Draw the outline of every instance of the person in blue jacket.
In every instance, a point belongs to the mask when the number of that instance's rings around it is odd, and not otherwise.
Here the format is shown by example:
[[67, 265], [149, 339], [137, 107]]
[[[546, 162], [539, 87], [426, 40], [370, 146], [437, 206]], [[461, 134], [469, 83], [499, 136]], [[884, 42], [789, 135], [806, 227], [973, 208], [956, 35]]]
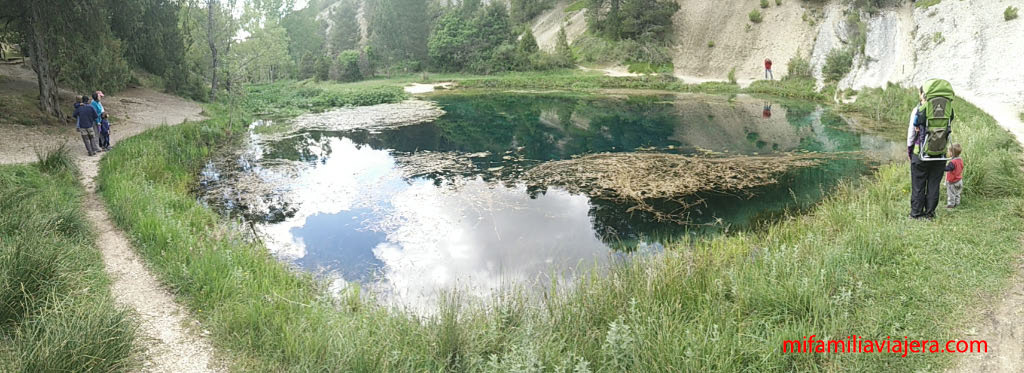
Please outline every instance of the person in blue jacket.
[[76, 108], [72, 116], [77, 119], [77, 129], [82, 138], [89, 156], [95, 155], [100, 148], [96, 142], [96, 135], [95, 128], [98, 117], [96, 111], [90, 103], [90, 99], [88, 95], [83, 95], [81, 99], [81, 105]]
[[91, 104], [94, 109], [96, 113], [96, 119], [95, 124], [100, 124], [100, 119], [105, 110], [100, 102], [104, 95], [102, 92], [97, 90], [92, 95], [92, 102]]

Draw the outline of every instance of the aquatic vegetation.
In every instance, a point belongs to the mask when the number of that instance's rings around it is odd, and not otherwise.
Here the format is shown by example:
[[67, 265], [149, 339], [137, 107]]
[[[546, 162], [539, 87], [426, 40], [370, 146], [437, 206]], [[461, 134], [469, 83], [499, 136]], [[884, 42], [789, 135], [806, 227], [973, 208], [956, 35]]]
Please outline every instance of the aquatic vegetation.
[[[834, 156], [822, 154], [809, 154], [766, 156], [738, 156], [726, 158], [711, 158], [659, 153], [606, 153], [589, 155], [573, 159], [543, 163], [527, 171], [523, 178], [533, 185], [558, 185], [573, 191], [626, 203], [632, 206], [627, 212], [637, 210], [649, 212], [662, 219], [686, 223], [685, 209], [702, 203], [686, 198], [701, 192], [738, 193], [775, 183], [779, 175], [795, 168], [810, 167]], [[680, 211], [663, 211], [650, 205], [651, 200], [674, 201], [681, 207]]]

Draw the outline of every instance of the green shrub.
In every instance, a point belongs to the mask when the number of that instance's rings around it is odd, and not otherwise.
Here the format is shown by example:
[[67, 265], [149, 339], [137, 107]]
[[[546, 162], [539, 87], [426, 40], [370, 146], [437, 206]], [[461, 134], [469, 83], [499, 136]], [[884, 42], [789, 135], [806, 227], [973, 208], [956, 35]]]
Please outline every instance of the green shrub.
[[939, 4], [943, 0], [919, 0], [913, 5], [916, 7], [922, 9], [926, 9], [932, 6]]
[[788, 61], [786, 79], [793, 78], [808, 78], [813, 76], [813, 69], [809, 61], [801, 56], [799, 52]]
[[645, 63], [662, 66], [671, 64], [673, 60], [672, 51], [667, 45], [650, 41], [639, 41], [628, 39], [614, 41], [592, 35], [585, 35], [574, 41], [574, 48], [578, 62], [600, 64]]
[[711, 48], [715, 47], [715, 42], [713, 41], [708, 41], [708, 43], [707, 44], [709, 48]]
[[776, 7], [777, 6], [781, 6], [782, 4], [782, 0], [775, 0]]
[[734, 67], [732, 68], [731, 68], [727, 76], [728, 82], [731, 84], [737, 84], [736, 73], [736, 68]]
[[768, 0], [760, 0], [760, 6], [762, 9], [767, 8], [771, 5], [770, 4]]
[[763, 19], [762, 14], [759, 10], [756, 9], [751, 11], [748, 15], [749, 20], [754, 23], [761, 23]]
[[1007, 21], [1013, 20], [1017, 18], [1018, 18], [1018, 8], [1012, 6], [1008, 6], [1004, 11], [1004, 19]]
[[853, 61], [853, 56], [849, 49], [842, 48], [844, 49], [833, 49], [826, 57], [826, 61], [822, 71], [826, 81], [832, 82], [836, 82], [842, 79], [852, 69]]
[[338, 73], [338, 80], [344, 82], [352, 82], [360, 80], [363, 78], [360, 70], [359, 64], [360, 52], [353, 50], [346, 50], [339, 54], [336, 60], [336, 66]]

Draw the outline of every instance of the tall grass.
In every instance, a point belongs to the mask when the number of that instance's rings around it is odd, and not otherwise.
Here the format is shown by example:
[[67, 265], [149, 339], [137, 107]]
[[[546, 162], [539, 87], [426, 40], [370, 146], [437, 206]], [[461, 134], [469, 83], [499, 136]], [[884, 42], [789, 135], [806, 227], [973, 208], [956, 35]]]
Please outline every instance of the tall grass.
[[[966, 103], [957, 108], [966, 165], [964, 205], [952, 212], [941, 211], [934, 222], [907, 220], [909, 185], [906, 162], [883, 166], [874, 177], [845, 185], [806, 215], [789, 217], [760, 230], [669, 247], [667, 252], [613, 268], [606, 276], [581, 279], [571, 291], [550, 291], [538, 305], [512, 294], [502, 294], [489, 309], [451, 294], [433, 316], [420, 318], [394, 312], [351, 296], [338, 299], [323, 295], [323, 286], [308, 275], [295, 273], [272, 258], [260, 244], [249, 242], [188, 193], [199, 169], [219, 144], [230, 141], [245, 123], [228, 123], [223, 114], [211, 108], [214, 119], [152, 130], [124, 141], [103, 159], [99, 182], [117, 223], [126, 229], [147, 261], [211, 330], [215, 343], [240, 355], [244, 370], [263, 371], [596, 371], [912, 371], [941, 369], [953, 355], [835, 354], [782, 354], [782, 341], [813, 335], [823, 338], [907, 336], [920, 339], [965, 338], [964, 329], [981, 294], [1001, 291], [1019, 254], [1024, 200], [1021, 196], [1020, 150], [990, 117]], [[901, 122], [890, 125], [902, 132]]]
[[812, 78], [786, 76], [783, 80], [757, 80], [744, 90], [743, 92], [764, 94], [779, 97], [793, 98], [818, 102], [827, 102], [829, 97], [822, 93], [815, 91], [815, 80]]
[[82, 193], [75, 175], [77, 171], [64, 147], [40, 156], [40, 161], [34, 165], [0, 166], [0, 255], [0, 371], [44, 372], [61, 371], [124, 371], [134, 367], [135, 325], [125, 312], [116, 307], [108, 290], [109, 281], [103, 271], [103, 264], [81, 207]]

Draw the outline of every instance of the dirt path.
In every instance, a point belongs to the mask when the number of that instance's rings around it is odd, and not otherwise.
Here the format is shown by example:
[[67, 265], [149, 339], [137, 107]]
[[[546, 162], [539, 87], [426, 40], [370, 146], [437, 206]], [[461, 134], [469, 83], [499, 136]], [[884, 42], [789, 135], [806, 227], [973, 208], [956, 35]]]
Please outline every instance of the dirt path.
[[[1017, 270], [1010, 287], [1006, 292], [997, 296], [977, 311], [980, 318], [961, 338], [988, 341], [989, 353], [964, 355], [949, 372], [963, 373], [988, 372], [1024, 372], [1024, 256], [1020, 256], [1016, 264]], [[995, 118], [1005, 128], [1015, 135], [1020, 143], [1024, 144], [1024, 123], [1016, 117], [1013, 108], [996, 100], [979, 98], [969, 99]]]
[[[88, 218], [98, 233], [97, 245], [101, 250], [106, 270], [112, 281], [111, 291], [119, 303], [136, 311], [139, 317], [141, 335], [146, 351], [143, 372], [203, 372], [224, 370], [214, 361], [212, 345], [202, 335], [201, 328], [175, 300], [173, 296], [149, 270], [131, 246], [125, 233], [115, 226], [96, 190], [95, 178], [98, 173], [100, 156], [87, 156], [77, 134], [71, 133], [69, 137], [77, 155], [76, 160], [81, 172], [81, 182], [86, 189], [85, 209]], [[112, 142], [116, 148], [117, 142], [153, 127], [165, 124], [177, 124], [189, 119], [200, 119], [201, 108], [194, 103], [172, 96], [145, 89], [130, 89], [105, 99], [105, 109], [121, 122], [112, 124]]]
[[978, 354], [968, 354], [961, 358], [957, 365], [947, 372], [966, 373], [995, 372], [1024, 372], [1024, 258], [1020, 258], [1017, 267], [1017, 273], [1013, 280], [1013, 284], [1009, 290], [994, 300], [993, 304], [981, 311], [981, 324], [974, 329], [969, 331], [961, 338], [987, 341], [989, 352]]
[[965, 335], [963, 339], [980, 339], [988, 342], [988, 354], [965, 355], [950, 372], [978, 373], [983, 372], [1024, 372], [1024, 257], [1018, 263], [1017, 274], [1013, 281], [1013, 285], [1007, 293], [998, 298], [991, 307], [983, 309], [981, 315], [983, 319], [975, 334]]
[[[0, 122], [0, 131], [19, 140], [0, 148], [0, 164], [32, 162], [36, 160], [36, 151], [42, 152], [67, 142], [81, 172], [80, 181], [86, 190], [84, 210], [97, 233], [97, 245], [101, 250], [106, 272], [112, 281], [111, 291], [119, 305], [135, 310], [140, 324], [140, 339], [145, 351], [142, 372], [206, 372], [227, 371], [223, 363], [215, 360], [213, 349], [201, 327], [160, 283], [131, 246], [126, 234], [113, 223], [101, 198], [96, 192], [96, 182], [101, 156], [87, 156], [81, 139], [72, 126], [24, 126]], [[201, 119], [201, 108], [193, 102], [147, 89], [133, 88], [103, 99], [104, 107], [112, 116], [112, 142], [116, 148], [118, 142], [154, 127], [166, 124], [178, 124], [189, 119]], [[17, 67], [0, 66], [0, 73], [14, 79], [4, 87], [18, 91], [13, 93], [24, 94], [35, 88], [34, 78]]]

